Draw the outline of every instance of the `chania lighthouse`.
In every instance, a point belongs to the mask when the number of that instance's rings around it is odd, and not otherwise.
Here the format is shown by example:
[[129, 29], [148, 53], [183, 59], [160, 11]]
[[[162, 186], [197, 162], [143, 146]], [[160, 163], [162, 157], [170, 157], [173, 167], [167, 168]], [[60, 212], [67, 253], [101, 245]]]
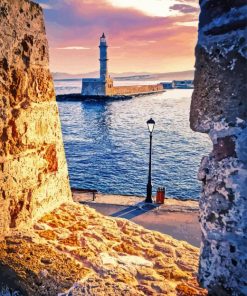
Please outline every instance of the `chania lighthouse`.
[[108, 73], [108, 47], [106, 37], [104, 32], [100, 38], [100, 43], [99, 47], [100, 51], [100, 78], [88, 78], [82, 79], [82, 95], [90, 95], [88, 96], [95, 95], [100, 95], [104, 96], [108, 95], [112, 95], [113, 87], [113, 81]]
[[99, 47], [100, 51], [100, 79], [105, 80], [108, 78], [108, 47], [106, 39], [104, 32], [100, 39], [100, 43]]
[[82, 79], [82, 88], [81, 95], [90, 97], [91, 96], [105, 96], [103, 97], [113, 96], [117, 97], [118, 96], [131, 96], [143, 94], [151, 94], [159, 92], [163, 92], [164, 90], [163, 84], [149, 85], [142, 85], [120, 86], [113, 86], [113, 80], [110, 76], [108, 70], [108, 47], [106, 37], [104, 32], [100, 38], [99, 50], [100, 49], [100, 78], [88, 78]]

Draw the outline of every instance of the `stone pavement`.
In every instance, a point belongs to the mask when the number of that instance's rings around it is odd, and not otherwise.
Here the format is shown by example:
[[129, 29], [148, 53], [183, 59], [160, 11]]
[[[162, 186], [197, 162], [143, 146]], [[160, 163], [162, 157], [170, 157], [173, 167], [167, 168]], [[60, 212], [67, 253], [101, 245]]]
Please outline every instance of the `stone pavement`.
[[200, 228], [198, 220], [198, 202], [190, 200], [186, 201], [183, 201], [175, 199], [166, 199], [164, 205], [159, 205], [153, 204], [151, 205], [143, 203], [144, 199], [136, 196], [108, 195], [97, 193], [96, 198], [93, 202], [93, 197], [91, 193], [87, 193], [73, 190], [73, 197], [74, 201], [86, 204], [101, 213], [108, 216], [128, 219], [148, 229], [158, 231], [162, 233], [168, 234], [179, 240], [184, 240], [195, 246], [199, 247], [201, 239]]

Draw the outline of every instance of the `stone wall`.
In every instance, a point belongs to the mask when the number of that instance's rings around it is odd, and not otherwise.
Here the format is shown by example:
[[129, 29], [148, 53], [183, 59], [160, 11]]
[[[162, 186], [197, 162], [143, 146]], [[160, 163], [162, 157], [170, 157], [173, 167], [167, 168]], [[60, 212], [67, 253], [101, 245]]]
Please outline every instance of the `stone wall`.
[[162, 84], [152, 85], [144, 85], [122, 86], [113, 86], [113, 81], [110, 77], [105, 82], [100, 79], [83, 79], [82, 82], [82, 95], [105, 95], [109, 96], [120, 95], [129, 95], [154, 92], [165, 90]]
[[203, 287], [207, 287], [210, 293], [214, 295], [247, 295], [247, 162], [247, 65], [246, 22], [247, 8], [246, 1], [236, 0], [221, 0], [217, 1], [209, 0], [200, 0], [201, 8], [198, 43], [196, 49], [196, 57], [195, 88], [192, 99], [190, 119], [191, 127], [194, 131], [206, 133], [210, 136], [213, 144], [213, 149], [211, 154], [202, 160], [198, 176], [203, 183], [203, 187], [200, 202], [200, 218], [202, 233], [202, 240], [199, 273], [199, 279]]
[[83, 79], [82, 82], [82, 95], [86, 95], [84, 96], [91, 95], [105, 95], [106, 89], [106, 83], [100, 79], [98, 78], [96, 79]]
[[126, 86], [122, 86], [114, 87], [113, 90], [112, 94], [115, 95], [124, 95], [135, 94], [144, 93], [155, 92], [164, 90], [163, 86], [162, 84], [158, 84], [156, 85], [142, 85]]
[[0, 207], [1, 211], [0, 220], [0, 239], [9, 229], [25, 225], [36, 219], [46, 212], [52, 210], [64, 201], [71, 200], [67, 168], [62, 140], [58, 110], [55, 100], [54, 88], [51, 75], [48, 66], [48, 48], [43, 18], [42, 10], [38, 5], [26, 0], [0, 0], [0, 21], [1, 25], [0, 36]]
[[109, 77], [104, 80], [100, 79], [102, 78], [89, 79], [91, 78], [82, 79], [82, 89], [81, 94], [87, 96], [92, 96], [101, 95], [99, 96], [112, 95], [113, 93], [113, 80]]

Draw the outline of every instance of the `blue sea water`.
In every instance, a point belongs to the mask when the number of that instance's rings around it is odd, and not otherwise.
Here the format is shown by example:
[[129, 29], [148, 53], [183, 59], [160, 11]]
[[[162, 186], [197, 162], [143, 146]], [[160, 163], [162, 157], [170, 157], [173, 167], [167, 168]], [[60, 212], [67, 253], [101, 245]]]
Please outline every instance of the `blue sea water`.
[[[104, 193], [127, 194], [145, 196], [148, 171], [149, 141], [149, 134], [146, 122], [151, 116], [156, 122], [153, 137], [152, 172], [153, 193], [155, 194], [158, 186], [166, 186], [167, 196], [185, 199], [198, 199], [201, 185], [197, 180], [197, 172], [202, 156], [209, 153], [211, 146], [208, 136], [191, 131], [189, 125], [189, 112], [192, 90], [167, 90], [165, 93], [139, 97], [125, 101], [98, 102], [94, 101], [78, 102], [58, 102], [59, 109], [71, 184], [71, 187], [96, 189]], [[81, 84], [80, 80], [65, 80], [63, 81], [55, 81], [56, 93], [74, 93], [80, 91]]]

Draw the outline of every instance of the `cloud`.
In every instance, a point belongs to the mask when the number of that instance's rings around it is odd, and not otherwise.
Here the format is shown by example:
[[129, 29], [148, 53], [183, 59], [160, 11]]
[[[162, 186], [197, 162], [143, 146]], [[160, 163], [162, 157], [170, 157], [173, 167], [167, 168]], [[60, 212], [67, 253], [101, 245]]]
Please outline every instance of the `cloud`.
[[197, 0], [178, 0], [176, 1], [190, 4], [194, 4], [195, 6], [199, 6], [199, 1]]
[[[50, 57], [52, 71], [69, 72], [73, 73], [80, 72], [88, 72], [98, 69], [99, 64], [98, 59], [99, 51], [98, 53], [99, 38], [105, 31], [109, 47], [110, 69], [113, 72], [136, 71], [157, 71], [159, 72], [192, 69], [194, 61], [194, 47], [196, 39], [196, 27], [188, 25], [197, 20], [197, 11], [194, 7], [193, 13], [177, 13], [178, 7], [175, 6], [177, 12], [166, 17], [149, 15], [139, 10], [131, 8], [113, 6], [108, 0], [48, 0], [45, 2], [55, 8], [45, 10], [45, 17], [50, 49]], [[178, 0], [169, 3], [174, 4], [182, 3]], [[185, 5], [185, 2], [179, 5]]]
[[195, 13], [199, 11], [199, 8], [196, 7], [191, 5], [185, 4], [175, 4], [171, 6], [170, 5], [170, 10], [179, 11], [181, 13]]
[[173, 2], [174, 4], [174, 0], [151, 0], [153, 1], [147, 0], [106, 0], [107, 2], [116, 7], [123, 8], [129, 8], [134, 9], [143, 13], [150, 16], [166, 17], [170, 15], [172, 13], [169, 11], [169, 7]]
[[39, 5], [44, 9], [53, 9], [53, 8], [50, 4], [40, 3]]
[[72, 46], [68, 47], [60, 47], [55, 49], [66, 50], [87, 50], [91, 49], [87, 47], [75, 46]]
[[176, 0], [181, 3], [181, 2], [184, 3], [192, 4], [193, 2], [193, 4], [198, 6], [198, 0]]
[[182, 22], [177, 22], [176, 24], [179, 26], [184, 26], [193, 27], [197, 27], [198, 25], [198, 21], [196, 20], [197, 21]]

